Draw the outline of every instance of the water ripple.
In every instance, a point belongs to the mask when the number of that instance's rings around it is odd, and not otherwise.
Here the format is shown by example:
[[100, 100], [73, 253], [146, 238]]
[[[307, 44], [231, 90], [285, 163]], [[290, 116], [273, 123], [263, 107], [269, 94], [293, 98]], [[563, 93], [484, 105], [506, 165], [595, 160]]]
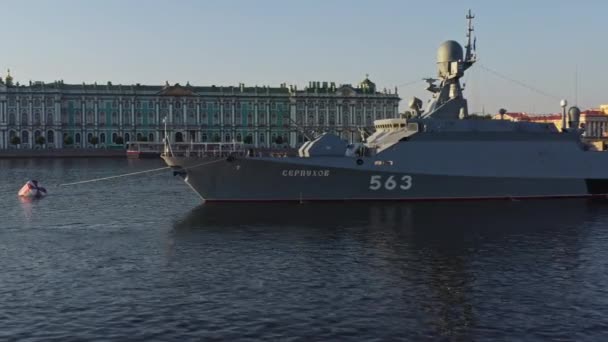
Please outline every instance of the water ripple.
[[[20, 202], [13, 191], [0, 192], [0, 261], [0, 340], [34, 341], [129, 340], [142, 341], [163, 340], [371, 340], [508, 340], [600, 340], [608, 329], [604, 311], [608, 304], [607, 276], [608, 210], [605, 203], [578, 201], [392, 204], [345, 204], [199, 205], [198, 198], [180, 181], [167, 173], [111, 182], [91, 183], [85, 187], [57, 188], [42, 201]], [[159, 161], [95, 160], [24, 160], [0, 162], [7, 177], [0, 179], [0, 189], [11, 189], [32, 176], [49, 185], [160, 167]]]

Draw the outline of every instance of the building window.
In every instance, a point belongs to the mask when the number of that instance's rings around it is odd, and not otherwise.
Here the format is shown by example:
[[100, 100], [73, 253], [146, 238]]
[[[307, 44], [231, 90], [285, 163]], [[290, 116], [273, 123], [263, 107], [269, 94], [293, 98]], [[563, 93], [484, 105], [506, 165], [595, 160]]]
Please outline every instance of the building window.
[[207, 140], [208, 138], [206, 133], [203, 133], [201, 137], [201, 141], [203, 142], [207, 142]]

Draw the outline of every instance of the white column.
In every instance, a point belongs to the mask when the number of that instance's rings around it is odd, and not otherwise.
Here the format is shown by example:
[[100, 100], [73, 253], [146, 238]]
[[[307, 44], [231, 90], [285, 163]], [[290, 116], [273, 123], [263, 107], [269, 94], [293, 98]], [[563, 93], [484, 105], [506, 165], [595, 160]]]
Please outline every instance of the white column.
[[95, 128], [97, 128], [99, 124], [100, 118], [99, 119], [98, 103], [96, 98], [94, 101], [94, 120]]
[[63, 131], [61, 123], [62, 118], [61, 111], [61, 104], [60, 100], [55, 98], [54, 101], [55, 107], [54, 116], [53, 116], [55, 127], [57, 128], [55, 131], [55, 144], [56, 148], [63, 148]]
[[[130, 100], [131, 106], [131, 128], [135, 128], [137, 124], [135, 120], [136, 120], [135, 107], [135, 100], [133, 99]], [[135, 134], [137, 133], [136, 131]]]
[[160, 117], [160, 106], [159, 102], [155, 100], [154, 103], [156, 121], [155, 121], [158, 128], [158, 125], [162, 124], [162, 120]]
[[296, 122], [296, 104], [294, 103], [290, 103], [290, 115], [291, 121], [288, 126], [290, 131], [289, 133], [290, 135], [290, 145], [292, 148], [296, 147], [298, 143], [297, 136], [297, 131], [296, 133], [294, 122]]
[[[198, 130], [197, 130], [200, 134], [201, 116], [201, 105], [199, 101], [197, 104], [196, 102], [196, 125], [198, 126]], [[200, 139], [199, 140], [200, 142]]]
[[46, 99], [43, 95], [41, 103], [41, 123], [43, 127], [43, 131], [45, 131], [43, 135], [46, 139], [46, 127], [47, 121], [46, 114], [47, 116], [46, 109]]
[[[184, 127], [186, 127], [188, 123], [187, 109], [187, 105], [185, 100], [181, 101], [179, 102], [181, 102], [182, 110], [182, 114]], [[184, 139], [184, 141], [189, 141], [189, 133], [185, 132], [186, 133]]]

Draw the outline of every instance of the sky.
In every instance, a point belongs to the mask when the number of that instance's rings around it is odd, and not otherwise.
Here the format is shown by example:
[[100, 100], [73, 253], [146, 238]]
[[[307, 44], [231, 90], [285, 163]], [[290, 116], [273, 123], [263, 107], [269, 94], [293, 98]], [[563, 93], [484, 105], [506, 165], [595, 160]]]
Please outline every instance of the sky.
[[608, 103], [608, 46], [606, 35], [608, 24], [608, 1], [527, 0], [498, 1], [320, 0], [293, 1], [263, 0], [252, 1], [130, 0], [79, 1], [73, 0], [0, 0], [3, 26], [0, 30], [0, 74], [4, 77], [9, 67], [15, 80], [27, 84], [30, 80], [50, 82], [61, 79], [67, 83], [162, 84], [166, 82], [197, 85], [266, 85], [293, 84], [303, 89], [311, 80], [356, 84], [368, 75], [380, 89], [398, 86], [402, 109], [413, 95], [425, 100], [430, 97], [421, 78], [436, 76], [436, 50], [442, 41], [450, 39], [465, 43], [466, 11], [470, 8], [476, 16], [474, 22], [477, 45], [478, 61], [466, 74], [463, 80], [471, 112], [496, 113], [499, 108], [535, 113], [560, 112], [559, 101], [562, 97], [584, 109]]

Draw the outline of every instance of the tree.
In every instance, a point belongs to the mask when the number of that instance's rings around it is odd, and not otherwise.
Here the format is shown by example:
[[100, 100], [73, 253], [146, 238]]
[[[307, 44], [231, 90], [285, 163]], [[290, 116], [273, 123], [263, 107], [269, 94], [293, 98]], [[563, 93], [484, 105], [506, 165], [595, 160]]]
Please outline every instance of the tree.
[[282, 145], [284, 141], [283, 142], [283, 137], [279, 135], [279, 136], [276, 137], [275, 142], [278, 145]]
[[21, 139], [17, 136], [13, 136], [10, 141], [11, 144], [14, 145], [19, 145], [21, 143]]
[[35, 142], [36, 144], [41, 146], [45, 144], [46, 141], [45, 138], [42, 135], [38, 136], [35, 140]]
[[115, 144], [119, 145], [123, 145], [124, 143], [124, 138], [122, 136], [118, 136], [115, 140]]
[[64, 145], [68, 146], [73, 145], [74, 142], [72, 137], [70, 136], [65, 136], [64, 139]]
[[95, 136], [93, 136], [90, 141], [91, 144], [95, 146], [97, 146], [97, 145], [99, 142], [99, 138]]
[[251, 135], [247, 135], [244, 139], [243, 143], [244, 142], [246, 144], [252, 144], [253, 142], [253, 137]]

